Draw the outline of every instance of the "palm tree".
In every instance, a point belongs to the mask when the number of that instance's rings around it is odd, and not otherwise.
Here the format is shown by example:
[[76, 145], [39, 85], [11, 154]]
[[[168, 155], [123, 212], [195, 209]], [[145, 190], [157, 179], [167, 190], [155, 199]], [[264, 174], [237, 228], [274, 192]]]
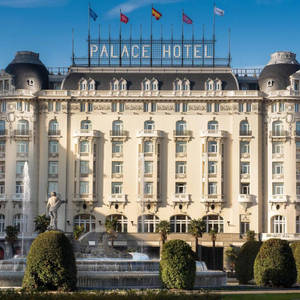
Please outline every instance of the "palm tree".
[[156, 232], [159, 233], [160, 233], [162, 245], [164, 245], [167, 239], [167, 236], [170, 232], [170, 223], [167, 221], [160, 221], [158, 225], [156, 227]]
[[46, 231], [50, 223], [50, 218], [43, 214], [44, 215], [39, 215], [35, 217], [34, 221], [35, 225], [35, 231], [39, 233], [42, 233]]
[[200, 219], [192, 219], [190, 223], [189, 229], [189, 233], [194, 236], [195, 240], [195, 250], [197, 257], [198, 255], [198, 238], [201, 238], [203, 233], [206, 231], [206, 224], [203, 220], [199, 218]]
[[114, 247], [114, 240], [115, 240], [118, 227], [118, 221], [116, 217], [112, 217], [114, 218], [107, 218], [105, 222], [105, 228], [107, 233], [110, 237], [111, 241], [111, 246]]
[[216, 268], [216, 263], [215, 248], [215, 244], [217, 237], [217, 231], [213, 229], [211, 229], [209, 233], [210, 236], [213, 244], [212, 253], [213, 251], [212, 255], [213, 253], [213, 270], [217, 269]]

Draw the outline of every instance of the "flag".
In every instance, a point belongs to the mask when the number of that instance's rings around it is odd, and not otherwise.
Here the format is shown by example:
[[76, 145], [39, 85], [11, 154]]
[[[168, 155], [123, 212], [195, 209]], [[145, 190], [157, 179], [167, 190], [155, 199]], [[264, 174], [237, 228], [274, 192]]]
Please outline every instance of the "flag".
[[92, 18], [95, 22], [98, 16], [95, 11], [93, 11], [90, 7], [89, 9], [89, 14], [91, 18]]
[[224, 10], [221, 9], [216, 7], [215, 5], [214, 10], [214, 14], [220, 16], [224, 16]]
[[182, 16], [183, 20], [184, 23], [188, 24], [192, 24], [193, 23], [192, 20], [193, 19], [191, 19], [183, 12]]
[[161, 18], [162, 14], [156, 10], [157, 9], [152, 8], [152, 16], [154, 16], [156, 20], [159, 20]]
[[129, 19], [127, 16], [122, 13], [120, 13], [120, 21], [126, 24], [128, 23]]

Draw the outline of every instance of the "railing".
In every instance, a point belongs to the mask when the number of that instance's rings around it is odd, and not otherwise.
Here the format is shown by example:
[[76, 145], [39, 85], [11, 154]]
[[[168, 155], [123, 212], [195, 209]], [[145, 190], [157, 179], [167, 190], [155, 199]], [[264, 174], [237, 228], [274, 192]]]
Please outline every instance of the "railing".
[[7, 134], [7, 130], [5, 129], [0, 129], [0, 136], [6, 136]]
[[68, 69], [70, 68], [66, 67], [47, 67], [48, 70], [50, 75], [64, 75], [68, 73]]
[[254, 195], [248, 194], [239, 194], [238, 197], [238, 202], [241, 203], [250, 203], [254, 202]]
[[173, 134], [175, 135], [173, 136], [184, 137], [191, 137], [192, 135], [192, 131], [190, 130], [174, 130]]
[[123, 203], [126, 202], [126, 195], [124, 194], [111, 194], [109, 198], [109, 202], [119, 202]]
[[31, 131], [27, 129], [16, 129], [18, 130], [14, 130], [14, 135], [17, 136], [27, 136], [31, 135]]
[[61, 132], [60, 130], [54, 130], [50, 129], [48, 132], [48, 135], [51, 136], [58, 136], [62, 133]]
[[173, 202], [189, 202], [190, 200], [190, 195], [185, 193], [177, 193], [174, 195]]
[[269, 131], [271, 132], [269, 133], [271, 137], [284, 137], [288, 136], [288, 132], [285, 130], [271, 130], [273, 131]]
[[144, 129], [143, 130], [139, 130], [137, 134], [138, 137], [158, 137], [162, 136], [162, 132], [160, 130]]
[[220, 137], [225, 135], [225, 131], [224, 131], [217, 129], [208, 129], [204, 130], [201, 130], [200, 133], [201, 136], [216, 136]]
[[279, 194], [281, 195], [273, 195], [269, 196], [269, 202], [272, 203], [286, 203], [288, 201], [288, 197], [287, 195], [283, 195]]
[[127, 131], [121, 130], [111, 130], [110, 132], [110, 136], [113, 137], [127, 137], [128, 133]]
[[262, 68], [233, 68], [232, 70], [235, 75], [239, 76], [248, 77], [248, 76], [253, 77], [259, 77], [260, 74], [262, 70]]
[[80, 130], [75, 130], [74, 134], [72, 135], [76, 137], [82, 136], [85, 136], [100, 137], [100, 131], [96, 130], [88, 129], [78, 129]]
[[239, 135], [242, 136], [252, 136], [252, 131], [250, 130], [240, 130]]

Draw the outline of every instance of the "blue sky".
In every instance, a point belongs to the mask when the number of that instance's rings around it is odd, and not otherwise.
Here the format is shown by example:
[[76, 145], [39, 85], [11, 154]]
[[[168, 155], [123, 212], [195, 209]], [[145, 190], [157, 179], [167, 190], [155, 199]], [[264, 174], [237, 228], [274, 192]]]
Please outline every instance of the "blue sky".
[[[87, 14], [88, 0], [0, 0], [0, 26], [1, 30], [0, 69], [4, 68], [13, 58], [16, 51], [21, 50], [29, 50], [39, 52], [42, 60], [46, 66], [68, 66], [71, 62], [72, 27], [75, 31], [75, 51], [77, 56], [87, 56]], [[220, 57], [227, 55], [228, 47], [228, 29], [231, 28], [232, 67], [244, 67], [263, 66], [268, 62], [270, 53], [280, 50], [287, 50], [295, 52], [300, 62], [300, 41], [299, 37], [300, 21], [300, 0], [216, 0], [216, 5], [226, 11], [224, 17], [216, 17], [216, 34], [217, 40], [216, 55]], [[195, 35], [202, 37], [202, 25], [204, 24], [207, 38], [212, 36], [212, 30], [213, 0], [90, 0], [93, 9], [99, 16], [96, 22], [92, 22], [92, 35], [97, 37], [99, 23], [101, 27], [101, 35], [107, 35], [109, 23], [111, 27], [112, 36], [118, 37], [119, 27], [119, 7], [128, 16], [133, 27], [133, 33], [137, 35], [141, 23], [145, 37], [149, 36], [151, 4], [164, 15], [158, 22], [153, 19], [153, 28], [154, 36], [160, 37], [160, 24], [163, 24], [165, 38], [169, 37], [171, 24], [174, 24], [174, 35], [181, 36], [181, 12], [183, 8], [186, 14], [194, 21]], [[191, 26], [185, 25], [185, 35], [191, 34]], [[129, 32], [129, 25], [122, 25], [124, 35]]]

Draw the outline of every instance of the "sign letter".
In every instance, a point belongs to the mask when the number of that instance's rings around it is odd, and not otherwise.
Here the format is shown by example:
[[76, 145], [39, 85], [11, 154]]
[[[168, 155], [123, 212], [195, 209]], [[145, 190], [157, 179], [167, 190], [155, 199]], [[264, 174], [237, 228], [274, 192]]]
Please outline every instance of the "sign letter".
[[91, 57], [93, 57], [93, 53], [96, 53], [98, 50], [98, 46], [94, 44], [90, 45], [90, 51]]
[[[137, 45], [133, 45], [132, 48], [131, 54], [133, 58], [138, 58], [139, 56], [139, 46]], [[135, 54], [135, 50], [136, 48], [137, 52]]]
[[174, 58], [180, 58], [181, 56], [181, 46], [179, 45], [174, 45], [173, 50], [173, 54]]
[[106, 46], [107, 45], [103, 45], [100, 55], [101, 59], [102, 58], [104, 54], [105, 54], [108, 59], [108, 52]]
[[149, 49], [145, 49], [151, 46], [149, 45], [143, 45], [142, 48], [142, 58], [150, 58], [150, 57], [147, 52], [149, 51]]
[[166, 45], [164, 43], [163, 48], [163, 58], [166, 58], [166, 52], [168, 54], [168, 58], [170, 58], [170, 51], [171, 53], [170, 45], [167, 46], [168, 48], [166, 51]]
[[118, 58], [118, 56], [114, 54], [114, 47], [115, 46], [111, 45], [111, 49], [110, 54], [111, 58]]
[[201, 58], [201, 57], [200, 53], [201, 49], [198, 49], [202, 47], [202, 45], [194, 45], [194, 58]]

